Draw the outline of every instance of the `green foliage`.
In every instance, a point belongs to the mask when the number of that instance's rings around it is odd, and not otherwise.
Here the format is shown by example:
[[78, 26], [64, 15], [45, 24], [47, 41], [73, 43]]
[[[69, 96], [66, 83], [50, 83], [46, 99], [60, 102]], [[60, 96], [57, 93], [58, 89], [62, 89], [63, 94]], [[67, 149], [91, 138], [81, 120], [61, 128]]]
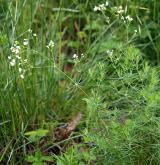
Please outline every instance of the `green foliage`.
[[87, 149], [82, 147], [86, 147], [82, 145], [77, 145], [79, 146], [72, 148], [74, 147], [69, 148], [66, 152], [66, 153], [60, 156], [56, 156], [56, 161], [57, 165], [72, 165], [79, 164], [81, 165], [90, 164], [91, 162], [96, 160], [96, 156], [95, 156], [93, 151], [92, 150], [90, 151]]
[[47, 135], [48, 131], [49, 130], [39, 129], [38, 130], [30, 131], [25, 133], [26, 136], [28, 136], [28, 140], [31, 142], [36, 142], [37, 141], [41, 138]]
[[[109, 6], [105, 1], [91, 0], [93, 1], [85, 0], [77, 1], [69, 0], [51, 1], [47, 0], [27, 1], [23, 0], [19, 1], [15, 0], [11, 1], [3, 0], [0, 3], [0, 61], [1, 59], [0, 68], [1, 72], [0, 79], [0, 163], [5, 164], [24, 164], [24, 158], [28, 162], [34, 165], [44, 165], [50, 162], [58, 165], [95, 164], [99, 165], [106, 164], [112, 165], [119, 164], [160, 164], [160, 153], [159, 148], [160, 142], [159, 119], [160, 115], [159, 111], [160, 103], [160, 89], [159, 85], [160, 77], [159, 73], [160, 51], [159, 43], [160, 29], [159, 25], [160, 5], [159, 0], [134, 0], [130, 1], [122, 0], [117, 0], [109, 1]], [[67, 139], [58, 143], [53, 137], [53, 127], [68, 122], [76, 112], [81, 112], [84, 114], [76, 133], [84, 136], [81, 139], [70, 142], [74, 133]], [[94, 10], [94, 6], [98, 7], [102, 10]], [[54, 154], [54, 161], [51, 155]], [[52, 150], [47, 150], [51, 146]], [[59, 147], [56, 149], [52, 146]], [[106, 7], [105, 11], [102, 7]]]
[[42, 153], [38, 150], [37, 152], [36, 150], [34, 157], [33, 155], [29, 156], [27, 156], [26, 161], [30, 163], [32, 163], [32, 165], [47, 165], [47, 163], [45, 163], [45, 161], [50, 162], [54, 161], [53, 160], [52, 156], [46, 156], [42, 155]]

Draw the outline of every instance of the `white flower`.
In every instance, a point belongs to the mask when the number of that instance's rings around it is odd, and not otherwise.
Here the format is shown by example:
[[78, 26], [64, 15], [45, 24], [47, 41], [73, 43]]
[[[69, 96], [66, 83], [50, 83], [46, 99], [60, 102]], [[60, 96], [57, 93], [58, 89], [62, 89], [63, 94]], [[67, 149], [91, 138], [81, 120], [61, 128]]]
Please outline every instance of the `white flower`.
[[29, 43], [28, 39], [24, 39], [23, 44], [25, 46], [27, 46]]
[[84, 54], [82, 52], [81, 57], [84, 58]]
[[52, 49], [55, 45], [55, 44], [51, 39], [49, 43], [46, 47], [49, 49]]
[[118, 10], [117, 13], [120, 14], [124, 13], [124, 10]]
[[107, 2], [105, 4], [101, 4], [97, 6], [95, 6], [93, 10], [96, 11], [104, 11], [108, 8], [105, 8], [109, 6], [109, 2], [105, 1]]
[[121, 19], [124, 20], [124, 16], [122, 16]]
[[117, 8], [120, 10], [122, 10], [123, 7], [121, 5]]
[[35, 33], [32, 35], [35, 37], [37, 37], [37, 34]]
[[75, 60], [79, 59], [78, 58], [78, 55], [77, 54], [73, 54], [73, 57], [71, 57]]
[[23, 79], [24, 79], [24, 75], [22, 74], [20, 74], [20, 78]]
[[128, 16], [125, 17], [127, 21], [128, 20], [129, 22], [133, 21], [133, 18], [132, 17], [128, 15]]
[[16, 54], [16, 55], [20, 53], [20, 46], [17, 45], [17, 43], [15, 43], [13, 48], [13, 45], [10, 49], [12, 53]]
[[19, 49], [15, 49], [15, 54], [19, 54], [20, 53]]
[[15, 66], [16, 62], [15, 59], [12, 59], [12, 61], [10, 61], [10, 66]]
[[107, 54], [110, 56], [114, 55], [113, 54], [113, 50], [107, 50]]
[[16, 53], [15, 52], [16, 49], [13, 47], [10, 48], [10, 49], [12, 53]]
[[30, 29], [27, 30], [29, 31], [27, 32], [32, 33], [32, 30]]
[[122, 14], [126, 11], [124, 11], [122, 6], [117, 6], [119, 7], [114, 7], [114, 9], [118, 15]]
[[109, 6], [109, 2], [107, 0], [105, 6]]
[[95, 6], [94, 9], [94, 11], [99, 11], [101, 9], [97, 6]]
[[10, 56], [8, 56], [8, 58], [10, 61], [12, 57]]
[[137, 30], [135, 28], [134, 33], [137, 33]]
[[106, 22], [109, 23], [110, 22], [110, 18], [108, 17], [106, 17]]
[[19, 47], [17, 44], [16, 49], [20, 50], [20, 45]]
[[14, 49], [13, 45], [10, 49], [12, 52]]
[[22, 72], [22, 68], [19, 68], [19, 72], [21, 73]]
[[101, 10], [102, 11], [106, 10], [105, 4], [103, 4], [99, 5], [99, 6]]

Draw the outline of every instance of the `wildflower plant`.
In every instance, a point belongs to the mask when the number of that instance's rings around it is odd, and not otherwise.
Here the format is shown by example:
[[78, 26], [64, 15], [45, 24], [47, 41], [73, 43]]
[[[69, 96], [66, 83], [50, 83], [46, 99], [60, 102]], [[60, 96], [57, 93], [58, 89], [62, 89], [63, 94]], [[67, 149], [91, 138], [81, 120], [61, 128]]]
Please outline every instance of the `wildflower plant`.
[[21, 42], [15, 41], [13, 45], [10, 49], [11, 51], [11, 55], [8, 56], [8, 58], [10, 69], [16, 68], [14, 69], [17, 70], [18, 76], [19, 78], [24, 79], [25, 77], [26, 72], [31, 68], [31, 66], [28, 62], [28, 60], [26, 56], [23, 55], [26, 53], [26, 50], [29, 45], [29, 43], [28, 39], [24, 39], [22, 44], [19, 43]]

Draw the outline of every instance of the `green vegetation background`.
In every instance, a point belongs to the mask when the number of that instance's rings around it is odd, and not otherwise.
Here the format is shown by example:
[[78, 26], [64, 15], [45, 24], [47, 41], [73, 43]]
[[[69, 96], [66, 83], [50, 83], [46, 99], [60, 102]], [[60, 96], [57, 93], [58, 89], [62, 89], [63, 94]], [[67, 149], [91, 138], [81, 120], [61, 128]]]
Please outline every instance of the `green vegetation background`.
[[[160, 0], [115, 0], [109, 1], [109, 6], [106, 12], [94, 12], [94, 7], [107, 2], [100, 0], [34, 0], [0, 0], [0, 115], [0, 164], [10, 164], [17, 165], [30, 163], [36, 165], [46, 164], [69, 165], [87, 164], [110, 165], [122, 164], [126, 165], [131, 164], [138, 164], [142, 165], [151, 164], [160, 164], [160, 86], [159, 82], [160, 78], [159, 70], [160, 56]], [[67, 122], [79, 112], [83, 112], [83, 116], [75, 131], [71, 134], [69, 138], [59, 143], [53, 138], [54, 130], [58, 126]], [[18, 66], [14, 67], [10, 67], [8, 58], [11, 54], [11, 48], [16, 40], [22, 47], [21, 55], [25, 60], [27, 57], [28, 63], [24, 79], [20, 79], [18, 70]], [[127, 10], [127, 14], [133, 18], [132, 23], [125, 23], [110, 9], [120, 5]], [[46, 48], [50, 40], [54, 40], [55, 46], [51, 51]], [[23, 49], [22, 42], [26, 37], [29, 41], [29, 46]], [[78, 54], [78, 61], [72, 58], [73, 54]], [[28, 32], [28, 28], [32, 30], [32, 33]], [[111, 55], [107, 52], [113, 51]], [[34, 32], [37, 36], [33, 36]]]

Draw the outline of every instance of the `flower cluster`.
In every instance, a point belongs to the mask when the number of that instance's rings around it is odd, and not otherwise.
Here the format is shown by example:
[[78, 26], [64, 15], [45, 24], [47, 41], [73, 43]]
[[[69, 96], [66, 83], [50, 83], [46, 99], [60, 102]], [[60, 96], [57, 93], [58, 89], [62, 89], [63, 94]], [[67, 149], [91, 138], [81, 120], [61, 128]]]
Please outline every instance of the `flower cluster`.
[[8, 56], [9, 61], [10, 65], [11, 66], [15, 66], [16, 65], [16, 61], [21, 59], [20, 55], [20, 51], [21, 49], [18, 43], [18, 41], [15, 41], [14, 45], [10, 48], [11, 52], [12, 52], [13, 56]]
[[82, 52], [81, 57], [84, 58], [84, 54]]
[[[118, 16], [122, 19], [120, 20], [123, 20], [124, 23], [128, 22], [132, 22], [133, 20], [133, 18], [129, 15], [126, 16], [125, 13], [126, 15], [127, 10], [124, 10], [122, 6], [116, 6], [118, 7], [113, 7], [113, 9], [117, 16]], [[126, 9], [127, 9], [127, 8], [126, 7]]]
[[122, 6], [117, 6], [119, 7], [114, 7], [113, 10], [115, 11], [116, 15], [120, 17], [121, 19], [121, 21], [122, 19], [124, 23], [128, 22], [132, 22], [133, 20], [133, 18], [129, 15], [125, 16], [127, 15], [125, 15], [127, 11], [124, 10]]
[[85, 57], [83, 53], [82, 53], [79, 55], [78, 56], [75, 52], [75, 54], [73, 54], [72, 59], [77, 63], [78, 62]]
[[55, 45], [55, 44], [51, 39], [49, 43], [46, 47], [51, 50]]
[[114, 51], [113, 49], [111, 50], [107, 50], [107, 52], [106, 53], [110, 56], [112, 56]]
[[78, 60], [78, 55], [77, 54], [73, 54], [73, 58], [72, 56], [73, 60]]
[[[133, 21], [133, 19], [130, 15], [126, 15], [127, 11], [127, 6], [125, 9], [120, 5], [121, 6], [110, 7], [109, 9], [113, 12], [114, 12], [116, 16], [117, 16], [122, 20], [123, 20], [124, 23], [131, 22]], [[94, 7], [94, 11], [104, 11], [108, 8], [106, 7], [109, 7], [109, 2], [104, 3], [106, 4], [101, 4], [97, 6]], [[110, 22], [110, 18], [108, 17], [106, 17], [106, 22], [108, 23]]]
[[[10, 49], [12, 54], [9, 56], [8, 55], [9, 65], [12, 67], [16, 67], [16, 69], [18, 65], [18, 70], [20, 78], [23, 79], [24, 79], [25, 69], [22, 68], [24, 68], [24, 64], [28, 63], [27, 62], [27, 59], [22, 59], [21, 55], [21, 51], [22, 47], [20, 45], [18, 41], [15, 41], [15, 42], [11, 48]], [[23, 44], [25, 46], [27, 46], [29, 42], [28, 39], [24, 39]]]
[[123, 14], [125, 11], [122, 6], [117, 6], [119, 7], [115, 7], [113, 8], [118, 15]]
[[94, 7], [94, 11], [105, 11], [109, 5], [109, 2], [104, 3], [106, 4], [101, 4], [97, 6]]
[[134, 19], [130, 16], [128, 15], [124, 17], [123, 15], [121, 18], [124, 22], [124, 23], [128, 22], [132, 22], [133, 20]]
[[17, 56], [20, 52], [20, 46], [18, 45], [18, 41], [15, 41], [14, 45], [10, 48], [12, 53], [16, 54]]
[[132, 17], [128, 15], [128, 16], [125, 17], [128, 22], [129, 20], [129, 22], [133, 21], [133, 18]]

